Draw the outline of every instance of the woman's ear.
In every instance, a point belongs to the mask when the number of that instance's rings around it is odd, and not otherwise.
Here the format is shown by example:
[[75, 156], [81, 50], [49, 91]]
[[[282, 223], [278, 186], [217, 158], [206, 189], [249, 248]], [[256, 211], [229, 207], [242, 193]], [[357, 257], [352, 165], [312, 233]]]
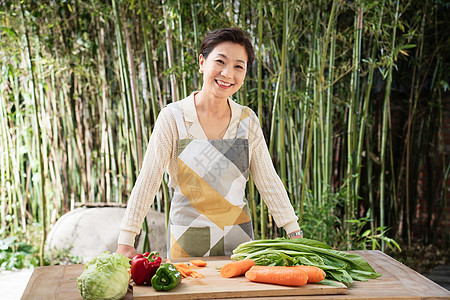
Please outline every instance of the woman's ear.
[[201, 53], [199, 56], [199, 72], [201, 73], [205, 72], [203, 70], [204, 67], [205, 59]]

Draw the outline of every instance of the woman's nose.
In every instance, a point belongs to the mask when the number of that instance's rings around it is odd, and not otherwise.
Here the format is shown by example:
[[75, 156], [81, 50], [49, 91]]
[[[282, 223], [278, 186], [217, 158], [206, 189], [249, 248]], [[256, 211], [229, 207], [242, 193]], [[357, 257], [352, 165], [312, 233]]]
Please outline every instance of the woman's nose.
[[225, 66], [222, 70], [221, 75], [227, 78], [231, 78], [232, 77], [232, 73], [233, 71], [231, 67], [227, 66]]

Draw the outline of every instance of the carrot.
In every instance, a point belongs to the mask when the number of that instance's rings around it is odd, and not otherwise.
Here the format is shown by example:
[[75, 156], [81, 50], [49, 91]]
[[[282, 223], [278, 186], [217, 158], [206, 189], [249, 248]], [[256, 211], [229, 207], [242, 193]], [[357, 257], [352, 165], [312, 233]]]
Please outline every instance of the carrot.
[[190, 276], [194, 278], [205, 278], [205, 276], [198, 272], [194, 271], [193, 270]]
[[251, 281], [289, 286], [302, 286], [306, 284], [308, 280], [307, 274], [299, 268], [295, 267], [279, 266], [253, 266], [250, 270], [245, 273], [245, 277]]
[[173, 264], [176, 268], [181, 274], [183, 277], [187, 277], [191, 275], [192, 271], [189, 267], [189, 266], [183, 263], [176, 263], [178, 264]]
[[198, 278], [205, 278], [205, 276], [191, 269], [190, 268], [187, 264], [183, 263], [177, 263], [173, 265], [176, 267], [176, 268], [181, 274], [183, 278], [189, 277]]
[[326, 275], [324, 271], [318, 267], [305, 265], [299, 265], [294, 267], [299, 268], [305, 272], [308, 276], [308, 283], [316, 283], [321, 281], [325, 279]]
[[184, 271], [181, 269], [177, 269], [180, 273], [183, 279], [184, 278], [185, 278], [189, 276], [189, 275], [186, 274], [185, 271]]
[[205, 267], [207, 264], [207, 262], [199, 259], [197, 260], [191, 260], [190, 263], [195, 266], [200, 267]]
[[255, 266], [255, 262], [253, 260], [249, 259], [243, 259], [245, 260], [236, 261], [229, 263], [225, 265], [221, 268], [220, 273], [222, 278], [229, 278], [238, 276], [243, 275], [253, 266]]

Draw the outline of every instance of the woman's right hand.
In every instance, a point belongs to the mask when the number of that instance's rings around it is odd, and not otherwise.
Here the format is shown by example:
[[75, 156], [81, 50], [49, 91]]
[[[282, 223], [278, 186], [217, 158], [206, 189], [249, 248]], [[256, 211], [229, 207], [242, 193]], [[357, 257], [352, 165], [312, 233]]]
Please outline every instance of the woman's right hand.
[[121, 254], [131, 259], [138, 254], [135, 248], [131, 246], [122, 244], [119, 244], [117, 249], [116, 252], [117, 253]]

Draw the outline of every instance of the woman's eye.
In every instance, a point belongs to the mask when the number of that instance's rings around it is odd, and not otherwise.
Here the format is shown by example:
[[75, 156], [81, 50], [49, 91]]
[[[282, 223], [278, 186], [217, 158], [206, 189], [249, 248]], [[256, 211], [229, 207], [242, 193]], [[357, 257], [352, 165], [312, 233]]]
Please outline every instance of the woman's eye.
[[225, 63], [221, 60], [216, 60], [216, 62], [220, 64], [224, 64]]
[[243, 66], [239, 65], [237, 65], [236, 68], [240, 69], [244, 69]]

